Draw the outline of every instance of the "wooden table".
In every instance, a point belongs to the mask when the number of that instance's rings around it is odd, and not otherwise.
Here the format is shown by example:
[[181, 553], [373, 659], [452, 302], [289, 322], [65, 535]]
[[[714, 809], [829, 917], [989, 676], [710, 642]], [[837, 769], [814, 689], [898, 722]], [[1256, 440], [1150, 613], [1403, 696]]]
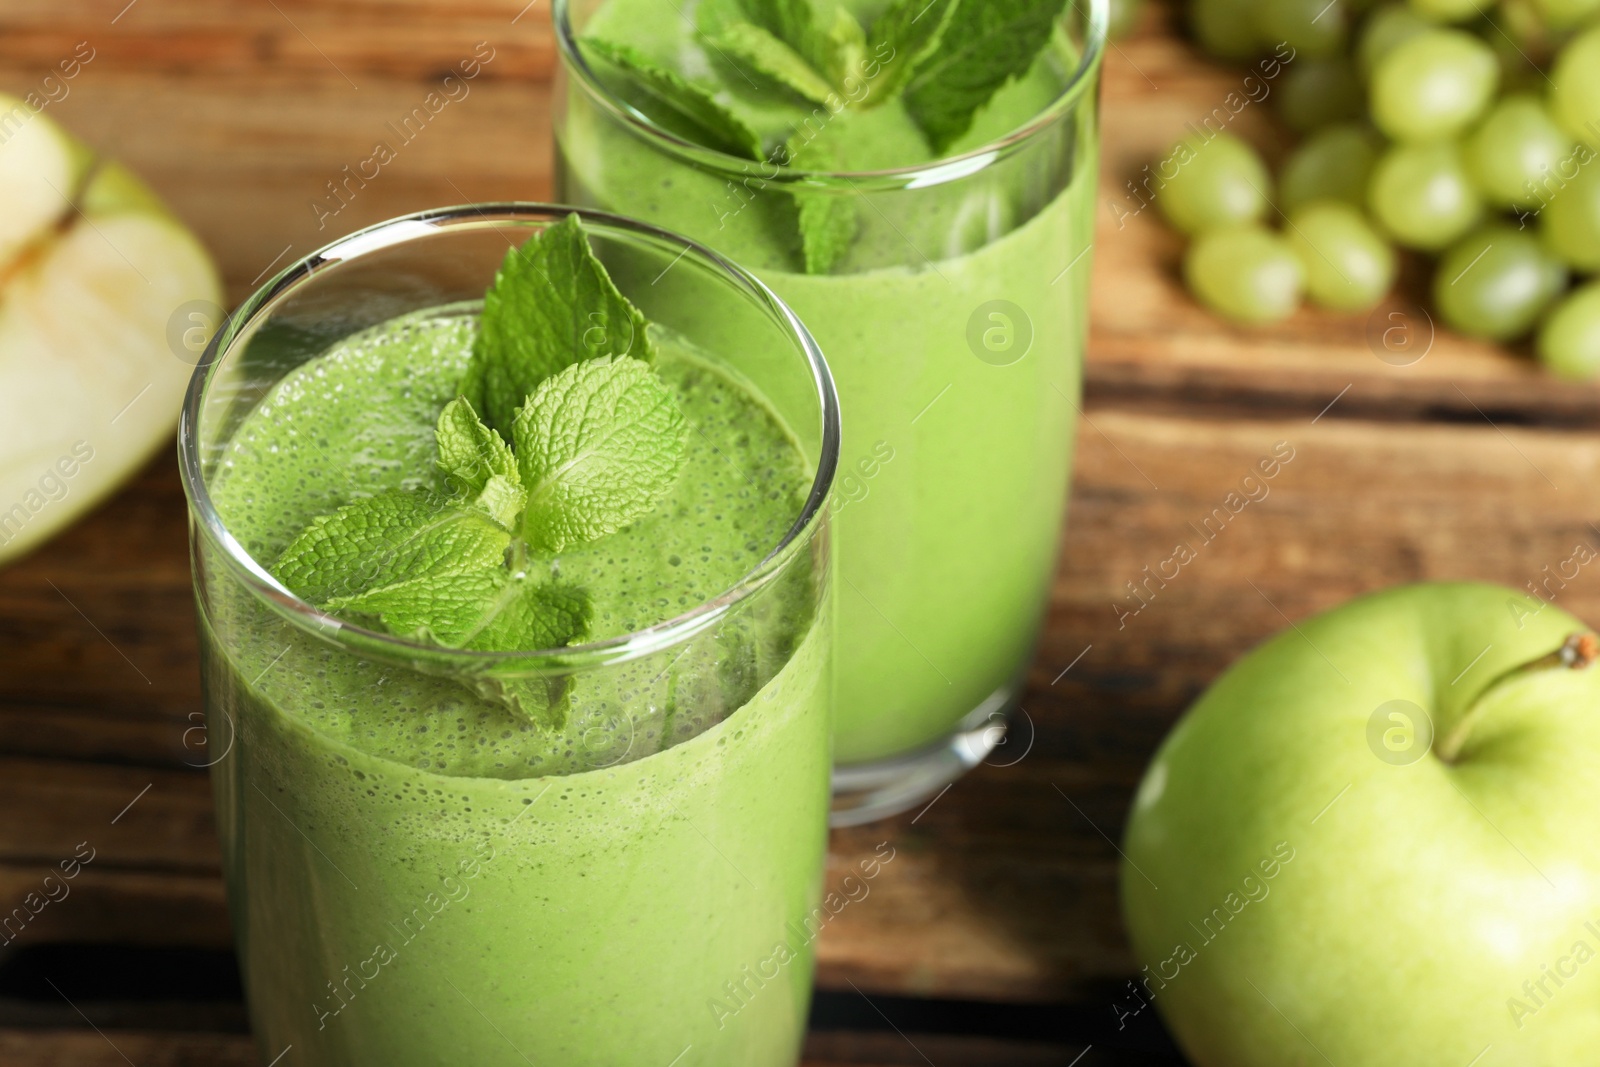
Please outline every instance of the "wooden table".
[[[1176, 1062], [1152, 1021], [1118, 1034], [1109, 1004], [1134, 965], [1117, 916], [1115, 846], [1141, 767], [1182, 709], [1235, 655], [1292, 620], [1388, 583], [1467, 576], [1523, 587], [1583, 542], [1599, 546], [1600, 390], [1546, 379], [1523, 356], [1438, 333], [1421, 361], [1400, 367], [1375, 356], [1364, 321], [1306, 311], [1270, 331], [1223, 327], [1185, 297], [1174, 270], [1181, 246], [1147, 211], [1126, 218], [1123, 183], [1238, 84], [1240, 74], [1201, 63], [1160, 6], [1108, 56], [1105, 74], [1105, 157], [1086, 403], [1062, 565], [1015, 741], [922, 812], [833, 836], [829, 865], [835, 879], [883, 839], [898, 850], [866, 899], [843, 912], [820, 943], [818, 1024], [807, 1051], [809, 1063], [1067, 1064], [1126, 1063]], [[226, 952], [231, 946], [197, 726], [200, 707], [182, 498], [171, 456], [163, 453], [130, 486], [46, 547], [0, 574], [0, 903], [18, 902], [76, 841], [93, 840], [97, 861], [0, 956], [0, 1064], [247, 1064], [251, 1054]], [[492, 0], [10, 0], [0, 12], [0, 88], [25, 93], [82, 40], [96, 51], [49, 113], [146, 176], [216, 251], [235, 301], [270, 269], [342, 232], [406, 211], [456, 201], [547, 197], [550, 187], [549, 81], [555, 58], [545, 1]], [[328, 185], [482, 40], [495, 54], [470, 89], [319, 230]], [[1280, 440], [1296, 451], [1282, 475], [1139, 614], [1117, 621], [1128, 590]], [[1600, 621], [1600, 580], [1585, 572], [1558, 592], [1561, 606]], [[1282, 145], [1264, 106], [1251, 105], [1236, 126], [1269, 147]]]

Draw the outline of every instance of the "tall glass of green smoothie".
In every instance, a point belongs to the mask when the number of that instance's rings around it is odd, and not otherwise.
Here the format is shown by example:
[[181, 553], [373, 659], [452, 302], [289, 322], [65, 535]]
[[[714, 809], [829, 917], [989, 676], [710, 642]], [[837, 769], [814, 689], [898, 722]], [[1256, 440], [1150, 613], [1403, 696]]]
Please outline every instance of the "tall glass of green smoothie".
[[262, 1063], [388, 1067], [453, 1063], [599, 1065], [794, 1065], [807, 1013], [829, 798], [832, 602], [828, 524], [840, 426], [829, 370], [800, 321], [761, 283], [705, 248], [645, 224], [567, 209], [505, 203], [419, 213], [357, 233], [296, 264], [249, 299], [218, 335], [196, 373], [182, 417], [180, 459], [189, 502], [213, 783], [232, 921]]
[[1096, 91], [1107, 10], [1098, 0], [555, 0], [555, 19], [563, 61], [554, 107], [561, 198], [635, 216], [687, 233], [753, 270], [796, 310], [824, 349], [839, 381], [845, 426], [835, 523], [840, 578], [834, 822], [859, 823], [917, 804], [984, 758], [1000, 740], [1029, 662], [1056, 561], [1080, 394], [1098, 141]]

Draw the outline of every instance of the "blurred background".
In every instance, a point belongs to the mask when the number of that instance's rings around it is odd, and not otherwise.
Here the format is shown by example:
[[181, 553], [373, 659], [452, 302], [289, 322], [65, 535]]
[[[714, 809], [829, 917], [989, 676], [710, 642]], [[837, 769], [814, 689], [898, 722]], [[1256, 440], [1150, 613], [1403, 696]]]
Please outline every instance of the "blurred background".
[[[821, 941], [809, 1064], [1180, 1064], [1152, 1011], [1128, 1015], [1125, 986], [1136, 970], [1117, 910], [1117, 846], [1134, 786], [1157, 743], [1195, 695], [1239, 653], [1282, 627], [1366, 590], [1426, 578], [1470, 577], [1547, 590], [1576, 615], [1600, 620], [1600, 583], [1586, 571], [1544, 585], [1582, 543], [1599, 552], [1600, 391], [1543, 374], [1521, 350], [1453, 336], [1424, 311], [1427, 277], [1403, 262], [1398, 289], [1370, 315], [1303, 309], [1270, 328], [1232, 327], [1194, 303], [1179, 277], [1184, 242], [1126, 186], [1240, 85], [1241, 71], [1209, 61], [1187, 37], [1176, 4], [1150, 2], [1105, 58], [1103, 169], [1086, 392], [1063, 560], [1027, 696], [1008, 742], [987, 763], [916, 813], [833, 836], [828, 867], [836, 883], [886, 841], [896, 857], [829, 925]], [[253, 1063], [233, 960], [210, 807], [182, 497], [171, 447], [165, 445], [131, 482], [43, 546], [0, 571], [0, 905], [26, 900], [46, 869], [87, 841], [95, 859], [17, 935], [0, 935], [0, 1064]], [[8, 0], [0, 9], [0, 91], [47, 100], [46, 113], [97, 151], [142, 175], [213, 253], [231, 306], [282, 266], [349, 231], [406, 212], [455, 202], [552, 197], [551, 79], [556, 60], [547, 0]], [[1207, 537], [1196, 530], [1282, 441], [1294, 458]], [[1229, 127], [1277, 161], [1294, 139], [1269, 106], [1247, 106]], [[1151, 578], [1180, 542], [1202, 546], [1174, 577]], [[474, 58], [479, 71], [446, 94], [443, 79]], [[1409, 339], [1398, 351], [1384, 333], [1399, 324]], [[394, 148], [373, 174], [378, 143]]]

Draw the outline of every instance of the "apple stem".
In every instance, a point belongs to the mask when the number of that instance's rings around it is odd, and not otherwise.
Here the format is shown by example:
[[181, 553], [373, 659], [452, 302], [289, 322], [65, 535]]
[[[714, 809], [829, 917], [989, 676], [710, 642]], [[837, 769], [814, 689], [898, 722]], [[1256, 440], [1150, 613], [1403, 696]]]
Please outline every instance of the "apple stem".
[[1440, 759], [1449, 765], [1457, 762], [1461, 751], [1484, 710], [1483, 697], [1512, 678], [1533, 672], [1554, 669], [1583, 670], [1600, 660], [1600, 637], [1592, 632], [1571, 633], [1557, 650], [1527, 663], [1508, 669], [1492, 681], [1479, 695], [1451, 731], [1442, 738], [1435, 750]]

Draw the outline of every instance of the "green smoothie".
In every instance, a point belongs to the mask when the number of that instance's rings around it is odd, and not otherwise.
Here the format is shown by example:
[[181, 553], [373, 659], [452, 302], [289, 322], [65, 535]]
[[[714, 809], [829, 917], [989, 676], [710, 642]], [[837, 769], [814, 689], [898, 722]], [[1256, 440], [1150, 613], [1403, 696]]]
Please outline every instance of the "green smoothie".
[[[1081, 379], [1097, 144], [1092, 93], [1016, 147], [888, 187], [868, 173], [819, 185], [805, 196], [840, 198], [854, 218], [849, 246], [825, 272], [811, 271], [796, 230], [793, 186], [770, 182], [778, 167], [724, 158], [720, 166], [689, 158], [611, 113], [576, 75], [557, 102], [563, 197], [683, 231], [756, 271], [800, 315], [827, 355], [839, 385], [845, 428], [835, 522], [839, 571], [837, 759], [858, 765], [931, 746], [1007, 705], [1026, 667], [1049, 591], [1065, 504]], [[869, 172], [931, 164], [999, 141], [1053, 107], [1075, 76], [1081, 52], [1060, 33], [1025, 73], [1009, 81], [975, 114], [970, 130], [936, 154], [901, 100], [816, 118], [835, 172]], [[577, 39], [618, 41], [714, 90], [717, 100], [770, 140], [780, 121], [769, 83], [743, 82], [697, 29], [694, 8], [648, 0], [573, 1], [565, 7]], [[844, 4], [868, 23], [885, 5], [862, 0]]]
[[[482, 1063], [790, 1065], [795, 1060], [807, 1010], [828, 788], [827, 609], [806, 557], [686, 642], [563, 679], [559, 727], [532, 722], [486, 684], [394, 655], [361, 655], [288, 622], [202, 557], [199, 568], [205, 682], [213, 745], [227, 752], [213, 771], [232, 916], [263, 1062], [293, 1046], [283, 1063], [347, 1065]], [[471, 305], [411, 315], [349, 337], [284, 376], [229, 432], [207, 486], [220, 518], [254, 560], [271, 561], [319, 515], [392, 489], [444, 489], [434, 429], [442, 408], [460, 392], [480, 318]], [[714, 355], [653, 327], [657, 371], [689, 423], [685, 463], [669, 495], [644, 519], [549, 561], [592, 601], [591, 642], [632, 633], [681, 615], [735, 587], [779, 544], [805, 508], [811, 469], [793, 435], [753, 387]]]

